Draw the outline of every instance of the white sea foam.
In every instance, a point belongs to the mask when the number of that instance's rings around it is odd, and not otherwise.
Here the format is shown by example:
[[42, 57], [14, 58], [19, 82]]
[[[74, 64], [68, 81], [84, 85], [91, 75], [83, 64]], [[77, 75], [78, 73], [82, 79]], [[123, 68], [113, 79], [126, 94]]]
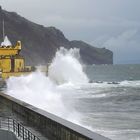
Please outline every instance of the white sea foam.
[[[130, 87], [140, 87], [140, 81], [123, 81], [117, 84], [110, 83], [106, 82], [100, 83], [88, 83], [88, 79], [83, 71], [82, 66], [78, 61], [79, 57], [79, 51], [76, 49], [72, 49], [68, 50], [61, 48], [57, 53], [50, 66], [48, 76], [43, 73], [39, 71], [34, 72], [29, 75], [18, 77], [12, 77], [7, 80], [7, 86], [6, 93], [16, 98], [24, 101], [37, 107], [59, 116], [63, 118], [83, 126], [83, 122], [85, 124], [84, 127], [109, 137], [113, 139], [113, 138], [120, 139], [117, 137], [123, 137], [122, 134], [126, 137], [125, 134], [129, 134], [129, 131], [127, 132], [121, 131], [124, 129], [115, 129], [110, 127], [111, 114], [109, 120], [107, 119], [106, 122], [109, 121], [109, 128], [107, 130], [103, 118], [107, 118], [106, 117], [105, 112], [101, 112], [101, 116], [95, 116], [95, 120], [98, 120], [96, 125], [95, 121], [92, 126], [92, 122], [88, 123], [84, 122], [85, 118], [89, 116], [86, 113], [81, 115], [75, 108], [75, 100], [83, 100], [80, 98], [95, 98], [96, 101], [100, 99], [104, 99], [112, 96], [117, 96], [116, 92], [112, 93], [112, 89], [119, 87], [123, 87], [123, 89]], [[126, 92], [120, 92], [119, 94], [123, 93], [126, 94]], [[94, 115], [97, 110], [94, 110]], [[90, 121], [93, 119], [89, 117]], [[106, 100], [109, 101], [109, 105], [111, 100]], [[134, 132], [131, 129], [130, 132]], [[102, 119], [102, 114], [104, 115]], [[120, 134], [120, 132], [125, 132]], [[81, 104], [78, 106], [81, 107]], [[118, 118], [120, 117], [115, 117]]]
[[135, 81], [129, 81], [125, 80], [125, 81], [120, 82], [120, 86], [131, 87], [140, 87], [140, 81], [139, 80]]
[[49, 68], [49, 78], [53, 81], [54, 81], [58, 84], [70, 83], [74, 84], [79, 83], [84, 83], [88, 82], [88, 78], [87, 77], [83, 71], [82, 66], [79, 62], [78, 60], [79, 58], [79, 50], [77, 49], [72, 49], [68, 50], [62, 47], [61, 47], [59, 51], [55, 53], [57, 54], [56, 55], [52, 63]]
[[88, 82], [88, 78], [87, 77], [83, 71], [82, 66], [79, 62], [77, 58], [77, 55], [79, 58], [79, 52], [77, 49], [73, 49], [67, 50], [63, 48], [61, 48], [56, 54], [55, 58], [54, 58], [52, 63], [49, 68], [48, 78], [44, 73], [43, 73], [39, 71], [32, 73], [29, 75], [18, 77], [12, 77], [7, 80], [7, 88], [6, 93], [16, 98], [24, 101], [35, 106], [66, 119], [67, 119], [76, 123], [78, 123], [78, 122], [80, 118], [80, 113], [76, 112], [72, 104], [67, 102], [65, 102], [64, 96], [72, 96], [70, 92], [72, 92], [71, 87], [75, 87], [75, 84], [84, 83]]

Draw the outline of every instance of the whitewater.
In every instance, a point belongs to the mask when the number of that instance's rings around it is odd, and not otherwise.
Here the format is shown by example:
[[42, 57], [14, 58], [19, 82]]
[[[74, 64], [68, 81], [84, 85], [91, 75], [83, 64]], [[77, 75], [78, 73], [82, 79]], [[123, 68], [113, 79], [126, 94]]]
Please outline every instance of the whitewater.
[[[4, 92], [9, 95], [33, 105], [70, 121], [85, 127], [93, 131], [101, 134], [110, 138], [114, 140], [139, 140], [140, 136], [140, 114], [139, 109], [140, 101], [139, 103], [140, 97], [139, 93], [140, 89], [140, 77], [138, 78], [140, 66], [128, 66], [124, 68], [123, 66], [83, 66], [80, 62], [80, 57], [78, 49], [72, 49], [68, 50], [61, 47], [57, 52], [49, 67], [48, 74], [42, 72], [38, 69], [37, 71], [25, 76], [17, 77], [12, 77], [7, 80], [7, 87]], [[129, 78], [135, 78], [130, 82]], [[88, 83], [91, 79], [94, 83]], [[115, 79], [116, 83], [112, 83]], [[127, 70], [128, 75], [125, 74]]]

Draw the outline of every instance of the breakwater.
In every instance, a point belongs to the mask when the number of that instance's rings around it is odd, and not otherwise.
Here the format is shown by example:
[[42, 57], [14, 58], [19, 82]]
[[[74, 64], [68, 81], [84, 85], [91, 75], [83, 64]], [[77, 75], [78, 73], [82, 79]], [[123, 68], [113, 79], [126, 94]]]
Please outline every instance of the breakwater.
[[31, 105], [17, 99], [5, 94], [1, 93], [0, 94], [0, 103], [2, 104], [10, 110], [11, 110], [11, 113], [16, 115], [17, 116], [29, 125], [36, 128], [41, 133], [47, 138], [51, 140], [109, 140], [109, 139], [91, 131], [80, 126], [63, 119], [45, 111], [37, 108]]

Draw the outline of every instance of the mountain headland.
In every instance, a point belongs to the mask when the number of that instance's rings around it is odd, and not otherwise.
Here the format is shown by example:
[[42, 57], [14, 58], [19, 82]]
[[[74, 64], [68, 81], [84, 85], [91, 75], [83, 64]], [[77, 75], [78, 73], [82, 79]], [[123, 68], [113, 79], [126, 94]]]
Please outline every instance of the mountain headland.
[[45, 26], [34, 23], [23, 17], [14, 12], [9, 12], [5, 10], [3, 10], [0, 6], [0, 42], [4, 41], [3, 40], [2, 29], [3, 20], [4, 18], [5, 26], [5, 33], [13, 44], [15, 44], [18, 39], [22, 42], [22, 49], [21, 53], [26, 59], [27, 64], [34, 65], [45, 64], [51, 61], [55, 54], [58, 49], [62, 46], [68, 49], [73, 48], [79, 48], [80, 50], [81, 61], [86, 64], [113, 64], [113, 52], [105, 48], [98, 48], [90, 45], [82, 41], [76, 41], [78, 40], [71, 41], [66, 38], [63, 33], [63, 32], [58, 29], [54, 27], [45, 27]]

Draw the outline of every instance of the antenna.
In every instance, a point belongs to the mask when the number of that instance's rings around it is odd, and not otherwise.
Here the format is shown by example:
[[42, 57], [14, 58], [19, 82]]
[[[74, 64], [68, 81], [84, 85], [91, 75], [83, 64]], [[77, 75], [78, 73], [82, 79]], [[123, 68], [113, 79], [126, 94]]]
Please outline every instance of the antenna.
[[5, 28], [4, 25], [5, 27], [4, 23], [5, 25], [4, 20], [3, 18], [3, 40], [4, 42], [5, 34]]

